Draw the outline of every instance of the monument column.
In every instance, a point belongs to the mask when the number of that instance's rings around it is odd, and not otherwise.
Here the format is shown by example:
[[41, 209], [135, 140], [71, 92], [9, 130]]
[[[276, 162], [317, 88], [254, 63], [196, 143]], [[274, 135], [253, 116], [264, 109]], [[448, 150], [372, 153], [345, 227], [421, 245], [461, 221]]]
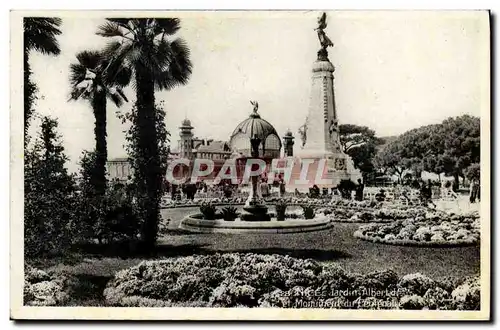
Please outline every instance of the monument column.
[[[326, 13], [323, 13], [318, 20], [318, 26], [316, 29], [321, 47], [317, 54], [317, 58], [312, 67], [312, 83], [309, 109], [305, 125], [301, 127], [300, 131], [302, 139], [302, 148], [299, 153], [300, 158], [316, 159], [316, 163], [310, 167], [310, 173], [318, 170], [318, 164], [321, 159], [326, 160], [325, 173], [322, 178], [333, 180], [331, 186], [336, 186], [342, 179], [350, 179], [355, 181], [362, 176], [359, 170], [355, 169], [351, 158], [342, 151], [340, 141], [337, 112], [335, 100], [334, 85], [334, 75], [335, 69], [328, 57], [328, 53], [327, 48], [333, 46], [333, 44], [324, 31], [326, 27]], [[308, 177], [311, 181], [315, 173]]]

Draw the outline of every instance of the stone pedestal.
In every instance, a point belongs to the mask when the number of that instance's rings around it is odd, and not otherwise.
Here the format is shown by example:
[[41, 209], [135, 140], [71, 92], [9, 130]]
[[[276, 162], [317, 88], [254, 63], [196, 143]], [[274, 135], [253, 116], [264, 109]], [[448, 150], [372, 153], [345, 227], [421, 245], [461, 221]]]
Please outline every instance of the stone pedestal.
[[243, 221], [270, 221], [271, 219], [269, 214], [267, 213], [268, 209], [263, 200], [259, 184], [259, 179], [256, 175], [251, 178], [251, 190], [248, 198], [243, 209], [243, 211], [239, 218]]

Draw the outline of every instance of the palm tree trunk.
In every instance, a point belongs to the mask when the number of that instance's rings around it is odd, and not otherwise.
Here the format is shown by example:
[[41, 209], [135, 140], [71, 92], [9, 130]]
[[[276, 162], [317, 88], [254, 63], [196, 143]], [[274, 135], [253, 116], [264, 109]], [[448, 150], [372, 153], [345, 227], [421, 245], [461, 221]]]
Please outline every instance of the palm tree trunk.
[[96, 93], [94, 98], [92, 101], [92, 105], [95, 118], [95, 125], [94, 130], [96, 145], [95, 144], [96, 158], [95, 171], [92, 179], [97, 195], [104, 196], [106, 189], [106, 172], [107, 150], [107, 144], [106, 137], [107, 139], [106, 127], [107, 123], [106, 108], [106, 96], [104, 92]]
[[31, 80], [31, 69], [29, 63], [29, 55], [28, 51], [25, 45], [24, 56], [24, 89], [23, 94], [24, 98], [24, 134], [25, 144], [26, 146], [27, 131], [28, 133], [29, 123], [33, 110], [33, 104], [35, 96], [36, 90], [36, 86]]
[[137, 122], [139, 134], [139, 158], [138, 189], [141, 201], [139, 203], [140, 210], [144, 217], [144, 221], [141, 235], [143, 246], [146, 252], [150, 252], [154, 251], [157, 235], [159, 213], [160, 181], [161, 175], [157, 141], [154, 84], [153, 78], [150, 73], [139, 65], [136, 66], [136, 80], [137, 86], [136, 90], [137, 102]]

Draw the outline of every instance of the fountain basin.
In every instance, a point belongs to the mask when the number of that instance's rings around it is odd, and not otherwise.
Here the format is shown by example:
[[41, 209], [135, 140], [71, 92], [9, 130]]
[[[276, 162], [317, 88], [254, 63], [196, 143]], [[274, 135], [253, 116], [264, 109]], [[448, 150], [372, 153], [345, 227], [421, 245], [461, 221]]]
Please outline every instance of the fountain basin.
[[221, 219], [213, 220], [204, 220], [200, 214], [195, 214], [186, 217], [182, 220], [179, 227], [184, 230], [193, 232], [204, 233], [225, 233], [234, 234], [257, 233], [263, 233], [280, 234], [306, 232], [324, 230], [334, 226], [328, 217], [320, 216], [313, 219], [286, 219], [282, 221], [273, 218], [269, 221], [245, 221], [238, 217], [233, 221], [226, 221]]

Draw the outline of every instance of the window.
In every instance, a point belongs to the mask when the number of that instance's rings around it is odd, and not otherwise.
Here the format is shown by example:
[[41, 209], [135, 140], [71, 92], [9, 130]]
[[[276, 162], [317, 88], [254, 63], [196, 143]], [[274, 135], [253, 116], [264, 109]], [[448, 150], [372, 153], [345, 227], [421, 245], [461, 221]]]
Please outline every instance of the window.
[[265, 143], [265, 149], [268, 150], [280, 150], [281, 146], [281, 140], [276, 135], [272, 134], [267, 137]]

